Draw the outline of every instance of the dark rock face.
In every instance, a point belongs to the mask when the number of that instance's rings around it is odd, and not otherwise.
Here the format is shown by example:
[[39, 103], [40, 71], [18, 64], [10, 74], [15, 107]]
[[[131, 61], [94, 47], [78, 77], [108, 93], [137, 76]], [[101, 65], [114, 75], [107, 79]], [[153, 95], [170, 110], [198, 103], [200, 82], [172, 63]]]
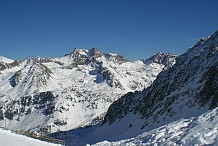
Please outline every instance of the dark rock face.
[[107, 123], [107, 121], [110, 125], [111, 124], [117, 120], [118, 119], [120, 119], [124, 117], [128, 112], [133, 111], [132, 107], [136, 104], [136, 101], [134, 97], [136, 93], [134, 93], [130, 92], [125, 95], [125, 98], [123, 97], [122, 96], [122, 100], [118, 100], [113, 103], [110, 107], [105, 117], [104, 118], [103, 124]]
[[1, 63], [0, 64], [0, 71], [2, 71], [6, 69], [6, 68], [5, 64]]
[[0, 74], [1, 72], [2, 71], [6, 69], [13, 68], [11, 67], [20, 66], [18, 65], [22, 62], [15, 61], [11, 63], [4, 63], [0, 62]]
[[93, 58], [98, 58], [103, 56], [104, 55], [101, 51], [96, 48], [91, 48], [93, 49], [88, 50], [88, 57]]
[[21, 116], [25, 114], [26, 115], [30, 114], [32, 112], [32, 108], [40, 109], [44, 115], [49, 115], [53, 113], [55, 106], [54, 100], [58, 97], [56, 97], [49, 91], [45, 92], [42, 92], [37, 94], [33, 96], [28, 96], [22, 97], [18, 100], [13, 101], [5, 107], [4, 106], [5, 111], [4, 114], [2, 110], [0, 110], [0, 120], [3, 120], [5, 114], [5, 118], [10, 119], [8, 120], [13, 120], [15, 116]]
[[201, 90], [197, 96], [199, 96], [198, 102], [199, 102], [201, 106], [203, 106], [207, 104], [209, 100], [209, 108], [212, 109], [218, 106], [218, 63], [216, 63], [216, 64], [208, 69], [204, 74], [202, 79], [205, 80], [205, 83], [202, 90]]
[[12, 87], [14, 87], [19, 83], [22, 78], [22, 71], [20, 70], [16, 72], [9, 80]]

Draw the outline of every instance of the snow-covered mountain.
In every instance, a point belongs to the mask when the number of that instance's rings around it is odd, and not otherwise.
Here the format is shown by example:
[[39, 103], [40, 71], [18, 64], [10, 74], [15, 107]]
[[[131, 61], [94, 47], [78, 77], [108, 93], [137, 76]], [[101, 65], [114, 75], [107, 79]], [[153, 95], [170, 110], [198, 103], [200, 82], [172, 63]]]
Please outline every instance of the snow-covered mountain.
[[[159, 125], [166, 123], [182, 118], [188, 118], [191, 116], [197, 116], [210, 109], [217, 107], [218, 103], [217, 95], [218, 91], [218, 81], [217, 83], [218, 75], [218, 31], [210, 37], [206, 39], [201, 39], [196, 45], [191, 48], [185, 53], [178, 57], [174, 66], [160, 73], [154, 83], [150, 87], [145, 90], [140, 92], [130, 93], [124, 96], [118, 100], [113, 103], [110, 107], [106, 115], [104, 120], [104, 124], [112, 124], [122, 120], [124, 118], [129, 115], [137, 115], [139, 120], [143, 121], [140, 128], [143, 129], [150, 129]], [[135, 120], [128, 123], [134, 125]]]
[[[67, 134], [72, 138], [68, 141], [70, 144], [83, 145], [87, 143], [92, 144], [105, 140], [110, 141], [117, 141], [134, 137], [143, 133], [170, 123], [171, 122], [184, 118], [196, 117], [218, 106], [218, 31], [211, 36], [202, 39], [185, 53], [177, 57], [175, 65], [161, 72], [151, 86], [141, 91], [129, 92], [111, 104], [104, 118], [104, 121], [94, 126], [82, 129], [74, 129], [74, 131], [68, 131]], [[61, 133], [52, 135], [55, 137], [61, 137]]]
[[203, 114], [200, 116], [196, 117], [192, 117], [188, 119], [182, 119], [171, 123], [160, 127], [156, 129], [144, 133], [134, 138], [113, 142], [104, 141], [96, 144], [93, 144], [93, 146], [125, 146], [129, 145], [134, 146], [145, 146], [156, 145], [160, 146], [173, 145], [180, 145], [184, 146], [197, 145], [218, 145], [218, 108], [213, 109], [213, 110]]
[[7, 59], [3, 59], [5, 63], [0, 63], [0, 126], [5, 126], [6, 121], [6, 127], [13, 130], [24, 130], [50, 132], [54, 132], [58, 130], [67, 130], [95, 123], [102, 119], [111, 103], [130, 91], [141, 90], [148, 87], [155, 80], [157, 75], [163, 70], [171, 66], [175, 63], [175, 56], [167, 53], [158, 53], [148, 60], [130, 61], [119, 55], [108, 53], [109, 54], [103, 53], [95, 48], [89, 50], [81, 49], [77, 49], [61, 58], [44, 58], [28, 59], [21, 61], [7, 61]]

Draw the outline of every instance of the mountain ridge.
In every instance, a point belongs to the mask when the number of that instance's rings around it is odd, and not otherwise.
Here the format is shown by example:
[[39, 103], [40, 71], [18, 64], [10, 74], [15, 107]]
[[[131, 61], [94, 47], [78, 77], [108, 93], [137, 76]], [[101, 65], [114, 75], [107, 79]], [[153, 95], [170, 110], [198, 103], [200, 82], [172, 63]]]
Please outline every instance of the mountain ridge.
[[[157, 74], [167, 67], [163, 64], [154, 62], [146, 63], [142, 61], [129, 61], [120, 55], [109, 53], [103, 53], [96, 48], [93, 48], [88, 50], [82, 49], [76, 49], [72, 52], [60, 58], [39, 58], [27, 59], [20, 61], [15, 61], [11, 63], [5, 63], [3, 68], [1, 69], [0, 80], [1, 105], [0, 112], [0, 125], [5, 125], [5, 120], [9, 129], [16, 130], [20, 130], [31, 131], [41, 133], [55, 132], [58, 130], [67, 130], [79, 127], [84, 126], [97, 119], [101, 120], [110, 104], [121, 96], [130, 91], [142, 90], [151, 84], [157, 76]], [[171, 63], [173, 64], [176, 56], [172, 55]]]
[[[136, 98], [138, 105], [137, 109], [135, 112], [139, 113], [144, 117], [155, 112], [161, 105], [157, 105], [158, 101], [165, 101], [164, 97], [171, 96], [171, 100], [168, 106], [172, 103], [178, 98], [174, 95], [170, 95], [174, 92], [178, 92], [178, 88], [183, 88], [182, 86], [190, 86], [189, 88], [193, 90], [198, 90], [197, 88], [191, 87], [193, 83], [198, 84], [204, 80], [203, 76], [207, 76], [207, 72], [213, 72], [207, 68], [211, 68], [216, 71], [218, 53], [218, 42], [217, 31], [215, 34], [208, 38], [202, 41], [200, 45], [196, 45], [188, 50], [187, 52], [183, 54], [178, 57], [174, 66], [165, 71], [158, 75], [157, 79], [154, 82], [144, 93], [142, 93], [144, 97], [141, 97], [141, 101]], [[154, 107], [154, 109], [145, 111], [146, 107]], [[199, 78], [194, 76], [196, 74], [203, 77], [199, 81]], [[215, 78], [216, 74], [213, 74], [211, 78]], [[148, 100], [152, 101], [149, 104]], [[140, 108], [145, 110], [140, 111]], [[200, 89], [202, 87], [198, 85]], [[183, 96], [187, 94], [185, 92]], [[209, 104], [209, 108], [213, 108], [210, 106]], [[107, 114], [105, 118], [107, 120]], [[177, 93], [178, 97], [180, 95]], [[132, 103], [133, 101], [129, 102]], [[167, 110], [166, 108], [163, 109]], [[217, 103], [214, 104], [217, 105]]]

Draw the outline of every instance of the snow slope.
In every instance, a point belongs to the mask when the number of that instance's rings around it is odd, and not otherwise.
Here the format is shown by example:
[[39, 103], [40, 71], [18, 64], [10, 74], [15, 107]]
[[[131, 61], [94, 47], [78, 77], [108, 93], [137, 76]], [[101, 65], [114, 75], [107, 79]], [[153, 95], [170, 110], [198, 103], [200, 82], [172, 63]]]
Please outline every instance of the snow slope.
[[6, 58], [7, 57], [1, 56], [0, 57], [0, 62], [5, 63], [10, 63], [14, 62], [14, 60]]
[[159, 53], [150, 58], [149, 60], [129, 61], [121, 56], [116, 54], [107, 54], [100, 52], [96, 47], [88, 50], [84, 49], [76, 49], [63, 57], [57, 58], [47, 58], [27, 59], [22, 61], [10, 63], [0, 64], [0, 125], [4, 126], [4, 122], [6, 119], [7, 128], [14, 130], [28, 130], [46, 133], [72, 129], [96, 123], [102, 119], [111, 103], [130, 91], [141, 90], [148, 87], [156, 78], [157, 75], [163, 70], [171, 66], [175, 63], [175, 56], [167, 53]]
[[13, 133], [11, 131], [0, 129], [0, 145], [3, 146], [57, 146], [59, 145], [49, 143], [34, 139], [21, 135]]
[[116, 145], [123, 146], [140, 146], [138, 145], [143, 146], [156, 145], [160, 146], [173, 145], [180, 145], [185, 146], [196, 145], [194, 146], [201, 145], [218, 145], [218, 108], [216, 108], [211, 111], [205, 113], [198, 117], [192, 117], [188, 119], [182, 119], [171, 123], [160, 127], [156, 129], [146, 132], [134, 138], [113, 142], [104, 141], [96, 144], [91, 145], [93, 146], [112, 146]]

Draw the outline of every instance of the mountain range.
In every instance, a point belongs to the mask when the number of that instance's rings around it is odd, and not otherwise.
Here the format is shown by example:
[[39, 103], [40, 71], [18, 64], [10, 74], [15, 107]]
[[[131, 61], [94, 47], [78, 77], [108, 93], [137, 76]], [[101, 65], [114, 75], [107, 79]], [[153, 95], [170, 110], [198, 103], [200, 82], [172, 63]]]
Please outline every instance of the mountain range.
[[67, 145], [85, 145], [87, 144], [100, 146], [105, 145], [214, 145], [218, 144], [217, 108], [218, 102], [218, 30], [213, 35], [200, 39], [196, 44], [181, 55], [177, 56], [167, 53], [158, 53], [146, 60], [130, 61], [119, 55], [110, 53], [104, 53], [96, 48], [88, 49], [74, 49], [71, 53], [59, 58], [43, 58], [27, 59], [20, 61], [13, 60], [0, 56], [0, 126], [15, 130], [21, 130], [44, 134], [52, 133], [49, 136], [60, 139], [66, 140]]
[[0, 57], [0, 126], [13, 130], [21, 130], [39, 133], [47, 133], [72, 129], [94, 124], [97, 122], [102, 120], [110, 104], [128, 92], [145, 89], [154, 81], [159, 73], [174, 64], [176, 56], [168, 53], [159, 53], [146, 60], [130, 61], [119, 55], [110, 53], [103, 53], [96, 48], [88, 49], [74, 49], [71, 53], [59, 58], [39, 58], [27, 59], [19, 61], [9, 59], [4, 57]]
[[[74, 129], [63, 133], [55, 133], [52, 136], [62, 139], [64, 134], [69, 144], [79, 145], [92, 144], [107, 140], [107, 142], [103, 142], [99, 144], [116, 145], [137, 145], [142, 136], [141, 144], [144, 145], [156, 144], [171, 145], [193, 145], [191, 144], [203, 145], [207, 144], [216, 145], [218, 136], [217, 128], [217, 124], [211, 125], [211, 123], [217, 123], [217, 110], [212, 111], [213, 115], [210, 120], [205, 113], [217, 107], [218, 105], [218, 31], [212, 35], [201, 39], [196, 44], [181, 55], [177, 57], [174, 65], [167, 68], [160, 73], [151, 85], [143, 90], [131, 92], [129, 92], [118, 99], [111, 104], [102, 122], [90, 127]], [[186, 121], [192, 125], [199, 125], [195, 127], [199, 128], [204, 124], [206, 129], [199, 129], [197, 134], [193, 134], [192, 129], [186, 132], [182, 130], [188, 128], [180, 123], [186, 123]], [[193, 121], [193, 117], [198, 117], [199, 115], [198, 121], [202, 117], [206, 120], [201, 122]], [[202, 136], [202, 139], [196, 140], [196, 138], [193, 140], [192, 134], [196, 137], [197, 135]], [[205, 135], [209, 135], [213, 133], [212, 139], [204, 137]], [[184, 127], [184, 129], [176, 130], [177, 125]], [[175, 131], [169, 132], [169, 127], [174, 127]], [[187, 134], [191, 137], [186, 137], [186, 141], [181, 141]], [[165, 131], [159, 135], [161, 130]], [[170, 136], [163, 134], [173, 134]], [[174, 137], [177, 133], [177, 137]], [[159, 136], [159, 138], [154, 139]]]

